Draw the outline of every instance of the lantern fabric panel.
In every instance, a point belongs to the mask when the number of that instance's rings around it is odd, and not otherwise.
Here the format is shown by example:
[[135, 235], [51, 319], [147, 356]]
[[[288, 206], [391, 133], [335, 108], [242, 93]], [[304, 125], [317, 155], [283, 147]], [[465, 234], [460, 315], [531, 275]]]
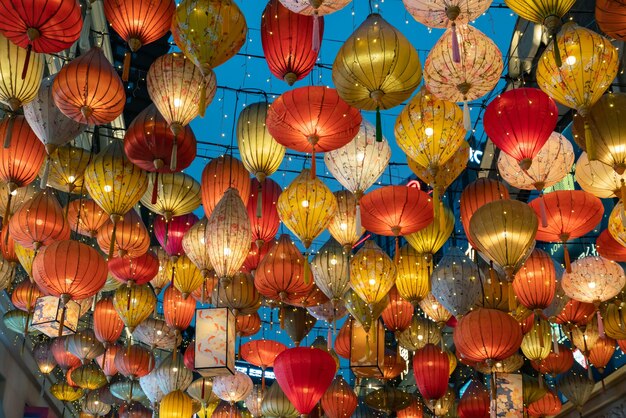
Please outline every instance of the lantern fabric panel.
[[626, 34], [623, 29], [623, 22], [625, 21], [626, 9], [626, 5], [619, 0], [598, 0], [595, 5], [595, 15], [596, 21], [600, 29], [611, 38], [622, 40], [626, 39]]
[[47, 185], [63, 192], [68, 192], [72, 194], [79, 194], [83, 190], [84, 174], [87, 166], [93, 158], [91, 152], [82, 148], [72, 146], [68, 144], [57, 148], [49, 156], [46, 164], [40, 173], [40, 177], [42, 181], [46, 180]]
[[150, 237], [146, 228], [141, 218], [134, 209], [130, 209], [117, 223], [109, 222], [104, 224], [97, 233], [97, 242], [100, 248], [104, 252], [109, 252], [109, 259], [112, 259], [115, 252], [120, 257], [128, 256], [134, 258], [142, 256], [149, 250], [150, 242]]
[[619, 262], [626, 262], [626, 247], [616, 240], [613, 237], [608, 230], [603, 230], [600, 234], [596, 240], [596, 248], [599, 255], [607, 259]]
[[[27, 50], [17, 45], [11, 39], [4, 37], [8, 34], [3, 31], [3, 22], [0, 21], [0, 55], [3, 58], [0, 61], [0, 101], [13, 111], [18, 110], [21, 106], [34, 100], [37, 96], [43, 74], [43, 67], [44, 61], [43, 56], [36, 53], [30, 53], [30, 59], [31, 61], [25, 74], [24, 71], [24, 64], [29, 53]], [[6, 8], [13, 9], [13, 3], [7, 0], [0, 3], [3, 19], [6, 15], [3, 13], [11, 13]]]
[[369, 304], [375, 304], [380, 302], [387, 294], [394, 284], [397, 272], [397, 268], [389, 256], [372, 240], [368, 240], [362, 248], [358, 251], [350, 262], [350, 279], [351, 287], [357, 295]]
[[547, 308], [554, 298], [556, 291], [556, 272], [552, 258], [545, 252], [539, 249], [535, 248], [516, 275], [512, 285], [516, 295], [521, 304], [530, 310], [543, 309]]
[[[6, 183], [7, 192], [12, 193], [18, 188], [26, 186], [34, 181], [45, 159], [45, 149], [23, 116], [18, 116], [11, 118], [4, 118], [0, 123], [0, 137], [7, 139], [7, 134], [10, 133], [10, 143], [8, 147], [3, 147], [0, 150], [0, 180]], [[10, 200], [7, 200], [6, 208], [10, 208]], [[18, 201], [19, 197], [16, 193], [15, 200]], [[5, 211], [3, 217], [7, 217]]]
[[427, 295], [430, 289], [431, 271], [431, 264], [427, 256], [417, 253], [413, 247], [407, 244], [400, 248], [397, 260], [397, 274], [395, 283], [398, 291], [401, 297], [415, 305]]

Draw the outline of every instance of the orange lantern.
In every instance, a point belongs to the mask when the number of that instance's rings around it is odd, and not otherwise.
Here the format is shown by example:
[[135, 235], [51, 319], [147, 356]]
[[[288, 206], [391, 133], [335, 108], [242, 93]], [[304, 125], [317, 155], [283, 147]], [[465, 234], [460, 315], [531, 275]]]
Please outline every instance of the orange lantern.
[[173, 286], [169, 286], [164, 292], [163, 301], [163, 310], [166, 323], [179, 331], [185, 330], [190, 325], [195, 313], [196, 301], [192, 298], [184, 298], [181, 292]]
[[599, 255], [607, 259], [612, 260], [618, 262], [626, 262], [626, 248], [616, 240], [610, 233], [608, 229], [603, 231], [602, 231], [596, 240], [596, 248]]
[[358, 406], [358, 399], [353, 390], [341, 375], [337, 375], [322, 397], [321, 402], [322, 407], [326, 415], [330, 418], [350, 418]]
[[141, 218], [134, 209], [130, 209], [120, 220], [115, 223], [111, 222], [105, 224], [97, 233], [97, 241], [100, 248], [103, 252], [113, 250], [109, 255], [110, 261], [115, 252], [121, 257], [127, 256], [134, 258], [142, 256], [149, 250], [150, 244], [150, 237], [146, 228]]
[[208, 219], [214, 208], [222, 198], [227, 189], [231, 187], [237, 189], [245, 206], [249, 199], [251, 187], [251, 183], [249, 174], [242, 162], [229, 155], [225, 155], [212, 159], [203, 169], [201, 181], [201, 195], [203, 208]]
[[384, 323], [387, 329], [395, 333], [401, 332], [408, 328], [411, 325], [414, 309], [413, 305], [409, 302], [403, 299], [398, 292], [398, 291], [395, 285], [389, 292], [389, 304], [386, 306], [381, 315]]
[[281, 193], [281, 188], [277, 183], [270, 179], [266, 179], [261, 183], [254, 177], [251, 185], [253, 190], [258, 192], [252, 193], [247, 205], [248, 216], [250, 220], [253, 240], [259, 249], [264, 244], [273, 240], [278, 230], [280, 222], [276, 208], [276, 204]]
[[287, 346], [279, 342], [265, 339], [258, 340], [252, 340], [242, 345], [239, 351], [242, 358], [249, 363], [262, 368], [262, 390], [265, 390], [265, 369], [268, 367], [273, 367], [274, 361], [280, 353], [287, 349]]
[[120, 374], [134, 380], [146, 375], [151, 371], [154, 365], [154, 357], [151, 351], [139, 345], [132, 345], [124, 349], [118, 350], [115, 357], [114, 363]]
[[609, 337], [599, 338], [592, 348], [590, 350], [588, 356], [589, 361], [593, 366], [597, 368], [600, 373], [604, 373], [604, 370], [607, 364], [609, 363], [613, 356], [616, 348], [616, 340]]
[[542, 310], [548, 307], [551, 303], [554, 297], [556, 290], [556, 271], [553, 261], [547, 253], [539, 249], [535, 248], [520, 270], [516, 275], [512, 285], [519, 302], [525, 307], [530, 310]]
[[103, 298], [95, 304], [95, 307], [93, 311], [93, 329], [95, 333], [95, 337], [107, 347], [115, 344], [115, 343], [120, 337], [124, 327], [124, 323], [115, 309], [113, 302], [111, 298]]
[[26, 248], [31, 249], [38, 250], [42, 245], [45, 246], [57, 241], [70, 239], [70, 230], [60, 205], [54, 196], [50, 192], [42, 191], [37, 194], [33, 199], [26, 202], [16, 211], [10, 221], [9, 226], [10, 232], [15, 242]]
[[93, 200], [81, 198], [68, 203], [65, 210], [67, 214], [67, 219], [70, 227], [73, 231], [85, 236], [92, 238], [96, 237], [99, 230], [109, 221], [109, 217]]

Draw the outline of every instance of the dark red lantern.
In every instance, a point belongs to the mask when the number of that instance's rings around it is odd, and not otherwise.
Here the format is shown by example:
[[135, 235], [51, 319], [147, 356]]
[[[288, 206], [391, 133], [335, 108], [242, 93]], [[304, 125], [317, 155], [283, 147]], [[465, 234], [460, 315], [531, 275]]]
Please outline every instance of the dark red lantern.
[[126, 348], [123, 348], [117, 351], [114, 361], [116, 367], [120, 374], [131, 379], [136, 379], [146, 375], [151, 371], [154, 365], [154, 358], [152, 352], [146, 348], [138, 345], [132, 345]]
[[162, 247], [170, 257], [179, 257], [185, 253], [182, 245], [182, 241], [185, 233], [199, 220], [197, 216], [192, 213], [174, 217], [167, 221], [163, 216], [158, 216], [154, 223], [154, 234]]
[[[261, 38], [264, 55], [270, 70], [274, 76], [287, 82], [290, 86], [310, 73], [316, 62], [319, 50], [313, 50], [313, 43], [314, 17], [293, 12], [282, 5], [279, 0], [270, 0], [263, 13], [261, 21]], [[323, 38], [323, 17], [319, 16], [319, 39]]]
[[164, 291], [163, 302], [164, 319], [169, 326], [179, 331], [187, 329], [191, 323], [195, 313], [196, 301], [192, 298], [184, 298], [181, 292], [173, 286], [171, 285]]
[[195, 348], [194, 343], [192, 343], [188, 345], [184, 352], [183, 358], [183, 362], [185, 366], [185, 367], [192, 371], [195, 371]]
[[350, 359], [351, 349], [351, 340], [352, 326], [352, 322], [349, 317], [340, 329], [335, 340], [334, 347], [335, 352], [340, 356], [346, 359]]
[[258, 266], [261, 261], [269, 252], [273, 245], [264, 245], [260, 248], [253, 242], [250, 249], [248, 255], [244, 261], [242, 268], [242, 271], [246, 271], [250, 273], [255, 273]]
[[556, 289], [556, 270], [552, 258], [545, 252], [539, 249], [535, 248], [516, 275], [512, 285], [518, 300], [523, 306], [532, 311], [545, 309], [550, 305], [555, 295]]
[[336, 369], [336, 362], [329, 353], [321, 349], [305, 347], [295, 347], [284, 351], [275, 358], [273, 371], [280, 387], [299, 413], [306, 415], [310, 413], [321, 398], [332, 382]]
[[116, 342], [120, 337], [124, 328], [124, 323], [115, 309], [111, 298], [104, 298], [96, 302], [93, 313], [93, 328], [96, 339], [108, 347]]
[[618, 262], [626, 262], [626, 247], [625, 247], [615, 240], [608, 230], [604, 230], [600, 234], [596, 240], [596, 248], [599, 255], [607, 259], [612, 260]]
[[502, 93], [488, 105], [484, 115], [484, 127], [485, 131], [494, 144], [504, 152], [516, 160], [522, 169], [529, 169], [533, 159], [549, 138], [556, 126], [558, 115], [558, 110], [554, 101], [545, 93], [541, 90], [536, 88], [517, 88]]
[[137, 285], [142, 285], [151, 281], [158, 273], [160, 264], [158, 259], [150, 250], [144, 254], [136, 258], [126, 257], [115, 257], [108, 261], [108, 268], [111, 274], [118, 280], [123, 283], [129, 283]]
[[486, 386], [481, 381], [474, 379], [467, 388], [460, 400], [458, 406], [457, 411], [460, 418], [489, 418], [490, 402], [490, 396]]
[[[279, 185], [274, 181], [268, 178], [265, 179], [262, 184], [255, 178], [253, 178], [251, 188], [252, 192], [248, 201], [247, 208], [251, 226], [252, 238], [258, 248], [260, 248], [266, 243], [273, 241], [278, 231], [280, 221], [276, 207], [276, 203], [282, 191]], [[259, 192], [261, 198], [259, 202]]]
[[437, 346], [427, 343], [424, 347], [416, 351], [413, 358], [413, 369], [415, 376], [416, 384], [422, 396], [425, 400], [432, 401], [441, 398], [445, 395], [448, 388], [449, 372], [450, 365], [448, 355]]
[[387, 329], [395, 333], [404, 331], [406, 329], [411, 325], [414, 309], [413, 305], [409, 302], [403, 299], [399, 294], [395, 285], [390, 291], [388, 295], [389, 297], [389, 302], [383, 311], [381, 316]]

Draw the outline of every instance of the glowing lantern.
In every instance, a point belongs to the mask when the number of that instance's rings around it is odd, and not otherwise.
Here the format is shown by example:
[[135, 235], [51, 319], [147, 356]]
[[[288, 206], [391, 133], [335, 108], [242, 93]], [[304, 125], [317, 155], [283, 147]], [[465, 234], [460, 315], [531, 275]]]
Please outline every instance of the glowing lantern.
[[299, 416], [298, 412], [282, 390], [278, 382], [274, 382], [266, 392], [262, 402], [261, 411], [265, 416], [272, 417], [295, 418]]
[[423, 312], [442, 329], [451, 318], [452, 314], [434, 297], [432, 293], [430, 293], [418, 303]]
[[531, 365], [542, 374], [546, 374], [552, 376], [553, 378], [560, 374], [567, 372], [572, 367], [574, 360], [572, 351], [567, 347], [559, 343], [557, 351], [552, 350], [547, 357], [538, 362], [532, 361]]
[[542, 417], [551, 416], [555, 416], [559, 414], [562, 408], [562, 403], [558, 396], [554, 392], [550, 391], [540, 399], [532, 403], [527, 406], [527, 410], [530, 415]]
[[379, 319], [375, 318], [370, 322], [362, 323], [352, 319], [349, 319], [353, 322], [350, 327], [350, 352], [349, 356], [350, 364], [350, 369], [358, 378], [384, 378], [384, 372], [385, 351], [384, 344], [384, 328], [382, 323]]
[[281, 188], [277, 183], [270, 179], [266, 179], [261, 183], [256, 179], [252, 179], [252, 189], [258, 192], [252, 193], [248, 202], [247, 207], [248, 216], [251, 222], [252, 238], [259, 249], [266, 243], [272, 241], [276, 235], [280, 222], [276, 208], [276, 204], [281, 192]]
[[209, 257], [205, 239], [207, 222], [208, 223], [207, 219], [205, 217], [195, 223], [185, 233], [182, 239], [182, 247], [184, 252], [191, 261], [200, 271], [204, 278], [209, 277], [209, 272], [212, 268]]
[[[62, 335], [67, 335], [76, 332], [79, 316], [80, 306], [75, 301], [69, 301], [64, 304], [59, 298], [52, 296], [44, 296], [37, 299], [32, 318], [32, 328], [36, 329], [52, 338]], [[60, 366], [62, 361], [57, 360]]]
[[193, 405], [191, 397], [178, 389], [167, 394], [161, 399], [159, 407], [159, 417], [164, 418], [170, 418], [189, 417], [193, 415]]
[[397, 416], [400, 418], [423, 418], [423, 408], [421, 400], [417, 398], [413, 398], [409, 406], [397, 412]]
[[213, 392], [221, 399], [232, 404], [233, 403], [242, 401], [249, 395], [253, 388], [253, 383], [251, 379], [248, 375], [238, 371], [237, 371], [232, 375], [228, 375], [218, 376], [213, 379]]
[[138, 325], [151, 315], [156, 305], [156, 298], [150, 287], [146, 285], [139, 286], [121, 287], [116, 290], [113, 297], [113, 302], [115, 309], [126, 326], [132, 332], [135, 328]]
[[[555, 41], [547, 46], [537, 65], [537, 82], [540, 88], [561, 104], [576, 109], [584, 121], [585, 150], [588, 154], [591, 161], [596, 159], [595, 149], [591, 126], [591, 122], [587, 117], [592, 107], [600, 98], [610, 85], [617, 73], [619, 64], [618, 52], [608, 39], [586, 28], [580, 27], [571, 21], [563, 26]], [[562, 59], [555, 59], [555, 55]]]
[[150, 252], [148, 252], [143, 255], [135, 258], [127, 257], [117, 257], [108, 261], [108, 266], [109, 270], [114, 277], [123, 283], [142, 285], [151, 281], [158, 272], [159, 262], [155, 255]]
[[240, 314], [250, 314], [256, 312], [259, 308], [261, 304], [261, 296], [257, 291], [254, 280], [251, 274], [247, 273], [238, 273], [227, 283], [220, 283], [215, 287], [211, 298], [212, 302], [215, 307], [227, 307], [232, 310], [235, 315]]
[[382, 18], [380, 14], [372, 13], [352, 34], [341, 47], [334, 61], [332, 74], [333, 82], [342, 98], [351, 105], [363, 110], [376, 110], [376, 141], [382, 141], [382, 131], [380, 109], [389, 109], [398, 105], [408, 99], [420, 82], [422, 77], [421, 65], [417, 52], [408, 40], [395, 28]]
[[548, 307], [551, 303], [555, 295], [556, 289], [556, 271], [553, 260], [547, 253], [539, 249], [534, 249], [522, 268], [518, 271], [512, 284], [515, 294], [522, 305], [530, 310], [542, 310]]
[[360, 224], [360, 207], [355, 195], [346, 190], [342, 190], [332, 193], [335, 195], [338, 206], [337, 212], [328, 226], [328, 229], [334, 239], [338, 241], [344, 248], [345, 252], [350, 252], [352, 248], [358, 241], [365, 230]]
[[147, 345], [153, 349], [157, 348], [165, 350], [174, 350], [181, 343], [181, 337], [177, 334], [176, 330], [169, 326], [165, 321], [153, 318], [147, 318], [136, 327], [132, 334], [134, 339]]
[[546, 215], [546, 223], [539, 226], [536, 237], [537, 241], [554, 242], [562, 242], [564, 249], [564, 255], [566, 270], [570, 272], [570, 261], [566, 243], [570, 240], [578, 238], [593, 230], [601, 221], [604, 211], [604, 207], [598, 198], [584, 191], [576, 190], [555, 191], [543, 196], [543, 203], [534, 199], [529, 205], [540, 219], [541, 215], [541, 205], [544, 204]]
[[448, 387], [449, 373], [449, 362], [447, 354], [433, 344], [428, 344], [415, 352], [413, 359], [413, 369], [417, 386], [424, 399], [428, 401], [432, 401], [443, 397], [446, 393]]
[[45, 192], [39, 192], [33, 199], [26, 202], [16, 211], [10, 221], [9, 225], [10, 233], [15, 242], [26, 248], [31, 249], [38, 250], [42, 245], [45, 246], [61, 240], [69, 239], [69, 226], [66, 221], [61, 207], [56, 199], [51, 193]]
[[193, 380], [193, 372], [185, 367], [182, 356], [177, 356], [175, 353], [167, 356], [155, 370], [155, 374], [157, 379], [158, 384], [162, 392], [166, 394], [178, 390], [186, 390]]
[[254, 418], [258, 418], [262, 417], [261, 406], [263, 399], [263, 395], [264, 389], [260, 385], [256, 384], [253, 387], [253, 389], [244, 401], [247, 412]]
[[260, 330], [261, 326], [261, 321], [258, 312], [253, 313], [255, 314], [245, 315], [240, 315], [236, 316], [236, 331], [238, 336], [243, 337], [247, 337], [251, 336], [255, 334]]
[[[27, 313], [31, 314], [36, 305], [37, 299], [44, 295], [35, 283], [31, 283], [28, 279], [15, 287], [11, 295], [11, 301], [14, 307]], [[10, 284], [10, 279], [8, 284]]]
[[618, 174], [613, 167], [606, 164], [598, 160], [594, 161], [590, 161], [587, 154], [583, 152], [576, 163], [575, 175], [575, 179], [582, 189], [600, 198], [609, 198], [616, 197], [621, 198], [622, 192], [622, 188], [626, 183], [626, 174]]
[[335, 342], [333, 347], [335, 352], [340, 356], [344, 358], [349, 359], [350, 358], [351, 348], [352, 321], [349, 317], [340, 329], [335, 339]]
[[530, 331], [524, 335], [521, 345], [521, 349], [525, 356], [527, 358], [532, 361], [539, 362], [548, 357], [551, 351], [551, 325], [545, 320], [540, 318], [533, 322], [533, 325]]
[[[503, 68], [502, 54], [496, 45], [485, 35], [477, 29], [466, 23], [453, 28], [448, 29], [431, 50], [427, 58], [424, 68], [425, 86], [436, 96], [445, 100], [456, 102], [464, 101], [463, 118], [465, 129], [469, 131], [471, 127], [471, 121], [467, 102], [484, 96], [494, 88], [500, 79]], [[453, 35], [454, 31], [458, 42], [460, 57], [455, 57]]]
[[289, 148], [300, 152], [311, 153], [311, 175], [315, 178], [316, 170], [316, 152], [324, 152], [337, 149], [347, 144], [357, 135], [362, 118], [357, 109], [353, 108], [341, 99], [336, 90], [320, 86], [309, 86], [288, 91], [277, 98], [269, 109], [267, 115], [267, 129], [277, 142]]
[[56, 362], [62, 370], [67, 370], [73, 368], [81, 364], [80, 359], [68, 351], [65, 346], [65, 337], [60, 337], [53, 340], [52, 341], [50, 349]]
[[558, 111], [555, 103], [548, 95], [539, 89], [531, 88], [520, 88], [507, 91], [500, 95], [489, 104], [485, 112], [484, 123], [486, 133], [496, 146], [501, 149], [523, 170], [528, 170], [532, 165], [533, 160], [543, 148], [555, 129], [558, 116]]
[[[192, 212], [199, 207], [201, 203], [200, 194], [200, 184], [187, 174], [181, 173], [161, 173], [149, 176], [148, 186], [145, 194], [141, 199], [141, 203], [147, 208], [153, 212], [163, 216], [168, 223], [173, 218], [188, 214]], [[159, 189], [158, 190], [155, 197], [155, 189]], [[157, 176], [159, 180], [157, 184]]]
[[490, 404], [490, 396], [486, 386], [481, 381], [476, 379], [473, 379], [459, 400], [457, 412], [460, 418], [484, 418], [489, 416]]
[[201, 287], [204, 282], [204, 278], [201, 272], [191, 261], [186, 255], [182, 255], [174, 262], [173, 260], [170, 268], [172, 269], [174, 277], [173, 284], [182, 294], [185, 299], [193, 292]]
[[562, 325], [577, 326], [585, 326], [590, 320], [596, 309], [594, 305], [590, 303], [585, 303], [569, 299], [566, 295], [567, 302], [561, 312], [556, 315], [555, 322]]
[[[120, 406], [118, 411], [120, 418], [148, 418], [152, 417], [153, 411], [145, 406], [137, 400], [127, 400], [128, 403], [125, 402]], [[135, 387], [135, 392], [140, 392], [140, 396], [141, 395], [144, 395], [142, 391]], [[121, 383], [127, 383], [126, 381]], [[133, 396], [134, 399], [137, 396]], [[138, 398], [143, 398], [142, 396]]]
[[348, 289], [350, 281], [349, 272], [349, 263], [346, 252], [340, 244], [330, 238], [322, 247], [312, 260], [311, 267], [315, 283], [326, 296], [331, 299], [334, 305], [338, 304], [345, 293]]
[[350, 280], [351, 286], [355, 293], [368, 304], [373, 305], [377, 304], [386, 296], [393, 286], [396, 278], [397, 270], [396, 266], [386, 253], [372, 240], [368, 240], [362, 248], [358, 251], [350, 262]]
[[469, 313], [458, 321], [453, 334], [454, 342], [459, 354], [469, 361], [482, 362], [491, 362], [505, 359], [514, 354], [519, 348], [522, 342], [522, 335], [521, 330], [515, 319], [506, 313], [492, 309], [479, 308]]
[[273, 367], [275, 358], [288, 348], [280, 342], [264, 339], [250, 341], [241, 346], [240, 351], [240, 355], [245, 361], [262, 369], [262, 391], [265, 387], [265, 371], [267, 367]]
[[473, 248], [476, 244], [471, 241], [470, 229], [469, 227], [472, 216], [479, 208], [486, 204], [495, 200], [505, 199], [509, 199], [509, 195], [508, 191], [504, 185], [496, 180], [486, 178], [480, 178], [466, 186], [461, 195], [460, 206], [461, 219], [465, 233]]
[[[142, 256], [149, 250], [150, 242], [150, 236], [139, 214], [132, 208], [116, 222], [106, 222], [100, 229], [97, 234], [97, 239], [98, 245], [103, 252], [109, 251], [109, 260], [113, 259], [116, 252], [119, 257], [127, 257], [136, 258]], [[112, 219], [117, 219], [114, 214]]]
[[202, 202], [205, 213], [208, 219], [218, 203], [222, 198], [227, 189], [231, 187], [237, 189], [244, 204], [247, 204], [250, 195], [251, 185], [249, 174], [242, 162], [229, 155], [224, 155], [213, 159], [203, 168], [201, 184]]
[[573, 369], [559, 380], [559, 389], [562, 393], [574, 406], [580, 412], [591, 396], [595, 383], [593, 380], [586, 377], [576, 369]]
[[402, 298], [398, 292], [395, 286], [389, 291], [389, 304], [386, 306], [381, 315], [385, 325], [388, 330], [397, 333], [401, 332], [408, 328], [411, 324], [414, 309], [412, 304]]
[[307, 250], [312, 242], [329, 224], [337, 210], [337, 202], [335, 197], [327, 186], [317, 178], [311, 178], [309, 170], [304, 169], [283, 192], [278, 199], [277, 206], [279, 217], [286, 227], [300, 239]]
[[481, 296], [482, 292], [479, 276], [478, 267], [457, 248], [452, 248], [446, 254], [434, 270], [432, 276], [432, 293], [441, 304], [457, 318], [462, 316], [469, 312]]
[[455, 103], [438, 98], [424, 87], [418, 93], [403, 109], [396, 121], [395, 132], [398, 144], [408, 157], [429, 171], [432, 176], [433, 182], [429, 184], [434, 189], [433, 200], [439, 202], [439, 190], [438, 173], [445, 163], [452, 158], [464, 141], [466, 130], [463, 125], [463, 112]]
[[428, 262], [432, 265], [432, 258], [443, 246], [453, 232], [455, 219], [454, 214], [450, 209], [442, 204], [435, 204], [435, 217], [429, 225], [419, 231], [406, 235], [405, 238], [410, 245], [420, 254], [424, 255]]
[[93, 415], [97, 417], [101, 417], [105, 416], [109, 413], [112, 406], [100, 400], [99, 394], [96, 390], [89, 392], [83, 401], [82, 406], [82, 410], [88, 414]]
[[363, 226], [369, 231], [376, 234], [396, 237], [396, 262], [399, 250], [399, 237], [419, 231], [429, 225], [433, 219], [433, 205], [428, 195], [420, 190], [403, 186], [385, 186], [366, 194], [361, 201]]
[[247, 255], [251, 240], [250, 222], [247, 215], [247, 211], [240, 195], [236, 188], [229, 188], [225, 193], [209, 217], [207, 225], [205, 238], [211, 264], [220, 279], [227, 280], [235, 274], [240, 268]]
[[181, 215], [168, 219], [166, 217], [160, 216], [155, 219], [153, 226], [155, 236], [171, 260], [174, 264], [184, 253], [182, 242], [184, 235], [198, 220], [197, 216], [192, 213]]
[[91, 238], [95, 238], [99, 229], [110, 220], [108, 216], [92, 199], [78, 199], [70, 202], [65, 209], [67, 214], [67, 220], [72, 230], [80, 234]]
[[[48, 163], [40, 174], [42, 181], [47, 180], [47, 185], [63, 192], [79, 194], [83, 189], [84, 173], [87, 166], [93, 158], [92, 154], [87, 150], [69, 145], [65, 145], [56, 149], [48, 158]], [[48, 168], [49, 163], [49, 172], [45, 172]]]
[[[11, 39], [4, 37], [8, 34], [2, 30], [2, 22], [0, 22], [0, 52], [2, 59], [0, 62], [0, 101], [4, 104], [13, 112], [17, 111], [23, 104], [30, 102], [36, 98], [40, 86], [43, 73], [43, 56], [38, 54], [32, 54], [33, 63], [29, 66], [25, 65], [31, 57], [30, 52], [16, 45]], [[3, 20], [6, 16], [6, 4], [3, 4]], [[12, 9], [14, 5], [10, 4], [9, 8]], [[11, 120], [13, 115], [6, 119]], [[7, 144], [5, 137], [5, 145]]]
[[172, 286], [170, 286], [164, 291], [163, 302], [163, 308], [164, 318], [167, 324], [167, 325], [180, 331], [187, 329], [191, 323], [195, 314], [196, 301], [190, 297], [185, 299], [182, 293]]
[[626, 310], [619, 306], [617, 306], [611, 303], [608, 303], [603, 312], [603, 323], [605, 330], [607, 336], [618, 340], [622, 340], [626, 339], [626, 330], [624, 326], [626, 323]]
[[438, 344], [441, 340], [441, 333], [438, 327], [431, 321], [420, 316], [414, 315], [411, 324], [407, 329], [397, 336], [399, 345], [411, 351], [415, 351], [423, 348], [427, 344]]
[[50, 391], [53, 396], [62, 402], [73, 402], [79, 400], [83, 395], [83, 389], [81, 388], [71, 386], [65, 382], [55, 383], [50, 387]]
[[588, 357], [589, 361], [593, 366], [597, 368], [600, 373], [604, 373], [604, 369], [613, 357], [616, 347], [616, 341], [608, 336], [604, 338], [599, 338], [596, 343], [589, 351]]
[[399, 293], [402, 298], [415, 305], [428, 294], [430, 288], [431, 272], [431, 264], [426, 256], [417, 253], [409, 244], [400, 247], [397, 265], [396, 286]]
[[102, 369], [104, 373], [107, 377], [111, 377], [117, 374], [118, 372], [117, 368], [114, 361], [116, 355], [118, 351], [122, 349], [119, 345], [109, 345], [103, 355], [99, 356], [96, 360], [98, 364]]
[[[235, 316], [229, 308], [214, 308], [212, 309], [200, 309], [196, 311], [196, 330], [194, 344], [194, 369], [204, 376], [208, 377], [235, 373], [235, 346], [236, 332], [243, 333], [237, 326]], [[257, 330], [261, 327], [259, 317]], [[253, 318], [258, 318], [258, 314], [251, 316]], [[248, 330], [249, 335], [256, 333]]]
[[154, 358], [152, 352], [145, 348], [139, 345], [132, 345], [124, 349], [118, 350], [114, 361], [117, 368], [122, 375], [128, 378], [132, 381], [148, 374], [153, 369], [154, 363]]
[[202, 377], [195, 380], [191, 383], [187, 389], [187, 393], [194, 399], [200, 402], [204, 407], [208, 406], [213, 405], [217, 406], [219, 399], [212, 391], [213, 381], [209, 378]]
[[124, 327], [124, 324], [119, 315], [116, 311], [113, 302], [111, 298], [103, 298], [96, 303], [93, 312], [93, 328], [96, 338], [107, 347], [114, 344], [120, 337]]
[[65, 348], [72, 354], [81, 360], [84, 365], [89, 361], [94, 359], [103, 354], [105, 350], [104, 346], [97, 340], [93, 330], [88, 329], [66, 337], [64, 339]]
[[322, 407], [329, 418], [346, 418], [351, 417], [357, 406], [358, 402], [357, 397], [352, 389], [340, 374], [333, 381], [322, 397], [321, 400]]

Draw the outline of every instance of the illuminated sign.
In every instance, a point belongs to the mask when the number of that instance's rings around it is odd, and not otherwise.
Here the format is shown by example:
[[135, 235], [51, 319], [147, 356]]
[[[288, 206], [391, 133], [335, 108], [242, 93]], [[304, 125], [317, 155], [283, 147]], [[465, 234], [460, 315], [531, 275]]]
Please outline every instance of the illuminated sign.
[[[248, 367], [236, 365], [235, 367], [238, 372], [244, 373], [251, 377], [256, 377], [261, 378], [262, 374], [262, 370], [258, 368]], [[266, 370], [265, 373], [265, 378], [267, 379], [274, 380], [275, 378], [273, 371]]]

